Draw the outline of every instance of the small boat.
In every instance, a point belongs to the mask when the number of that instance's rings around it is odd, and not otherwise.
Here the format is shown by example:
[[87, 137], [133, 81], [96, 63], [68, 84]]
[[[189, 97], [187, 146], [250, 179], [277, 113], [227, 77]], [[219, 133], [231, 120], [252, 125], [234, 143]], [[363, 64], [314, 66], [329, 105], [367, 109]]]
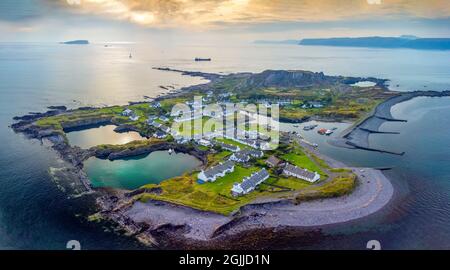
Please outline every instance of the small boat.
[[213, 59], [209, 58], [201, 58], [197, 57], [194, 59], [196, 62], [201, 61], [210, 61]]
[[302, 129], [306, 131], [307, 131], [315, 129], [318, 125], [308, 125], [310, 126], [306, 126]]
[[330, 129], [334, 131], [338, 129], [337, 127], [333, 127], [334, 128]]
[[325, 134], [327, 131], [327, 129], [323, 128], [322, 128], [318, 130], [318, 133], [321, 135], [325, 135]]
[[318, 133], [321, 135], [326, 135], [328, 136], [334, 133], [335, 132], [329, 129], [322, 128], [318, 130]]
[[292, 126], [298, 128], [300, 126], [298, 125], [294, 125]]
[[170, 154], [174, 153], [173, 152], [173, 149], [169, 149], [168, 152]]

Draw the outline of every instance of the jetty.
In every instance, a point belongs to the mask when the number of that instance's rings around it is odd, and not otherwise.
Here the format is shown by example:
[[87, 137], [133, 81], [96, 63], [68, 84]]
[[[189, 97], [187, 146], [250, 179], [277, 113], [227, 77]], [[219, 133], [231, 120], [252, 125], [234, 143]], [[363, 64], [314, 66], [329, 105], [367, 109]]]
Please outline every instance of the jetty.
[[375, 148], [370, 145], [369, 140], [370, 134], [380, 134], [391, 135], [400, 134], [400, 132], [388, 131], [384, 131], [380, 130], [381, 126], [386, 122], [407, 122], [407, 120], [394, 118], [391, 113], [391, 108], [395, 105], [412, 99], [418, 97], [439, 97], [450, 96], [450, 91], [444, 91], [440, 92], [434, 91], [417, 91], [413, 92], [400, 93], [388, 99], [376, 107], [367, 118], [343, 132], [340, 138], [336, 138], [328, 142], [333, 145], [339, 147], [365, 150], [404, 156], [405, 152], [396, 152], [388, 150]]

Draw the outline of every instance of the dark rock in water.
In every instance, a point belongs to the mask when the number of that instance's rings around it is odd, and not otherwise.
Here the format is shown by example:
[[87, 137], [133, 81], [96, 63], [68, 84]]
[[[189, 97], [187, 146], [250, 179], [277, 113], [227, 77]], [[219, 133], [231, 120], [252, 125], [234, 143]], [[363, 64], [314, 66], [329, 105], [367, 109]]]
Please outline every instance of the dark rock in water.
[[72, 40], [74, 41], [70, 41], [62, 42], [62, 44], [71, 45], [88, 45], [89, 43], [89, 41], [87, 40]]
[[138, 130], [135, 126], [123, 124], [124, 125], [121, 125], [117, 126], [114, 130], [114, 132], [121, 133], [123, 133], [133, 131], [139, 132], [139, 128]]
[[44, 113], [37, 113], [33, 112], [23, 116], [17, 116], [13, 117], [13, 120], [18, 121], [32, 121], [39, 118], [52, 116], [56, 115], [61, 111], [57, 110], [51, 110]]
[[67, 107], [65, 106], [48, 106], [47, 108], [51, 110], [57, 110], [66, 111], [67, 109]]

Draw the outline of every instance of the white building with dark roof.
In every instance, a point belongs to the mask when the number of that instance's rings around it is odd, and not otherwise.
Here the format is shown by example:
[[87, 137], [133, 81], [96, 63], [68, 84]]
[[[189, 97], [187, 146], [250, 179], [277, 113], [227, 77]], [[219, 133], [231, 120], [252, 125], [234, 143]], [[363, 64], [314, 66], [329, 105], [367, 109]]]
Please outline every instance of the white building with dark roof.
[[217, 180], [217, 178], [223, 177], [228, 173], [230, 173], [234, 171], [234, 163], [231, 161], [227, 161], [225, 162], [202, 171], [198, 174], [198, 179], [205, 182], [213, 182]]
[[149, 120], [151, 119], [147, 120], [148, 125], [158, 128], [159, 128], [163, 125], [162, 124], [157, 122], [153, 120]]
[[249, 193], [254, 190], [259, 185], [270, 177], [269, 173], [264, 168], [248, 177], [244, 178], [242, 182], [240, 183], [235, 183], [232, 188], [231, 192], [233, 196], [241, 196]]
[[264, 154], [262, 151], [258, 150], [249, 150], [245, 149], [247, 150], [242, 150], [235, 153], [230, 157], [230, 160], [237, 161], [235, 162], [245, 163], [249, 161], [252, 157], [255, 158], [260, 158], [264, 156]]
[[288, 163], [284, 168], [283, 170], [283, 174], [287, 176], [292, 176], [309, 182], [313, 183], [319, 180], [320, 179], [320, 175], [316, 172], [312, 172], [307, 170], [308, 169], [303, 169]]
[[235, 161], [241, 163], [245, 163], [249, 161], [251, 157], [243, 151], [239, 151], [235, 153], [230, 157], [230, 160]]
[[205, 146], [210, 146], [212, 145], [211, 141], [207, 140], [202, 138], [203, 139], [200, 139], [196, 142], [200, 145]]
[[131, 113], [131, 115], [129, 115], [129, 119], [132, 121], [138, 121], [139, 120], [139, 116], [134, 113]]
[[170, 133], [171, 130], [172, 129], [164, 125], [162, 125], [158, 128], [161, 130], [166, 133]]
[[164, 122], [168, 122], [170, 119], [167, 117], [163, 115], [164, 116], [160, 116], [159, 119]]
[[240, 151], [240, 147], [238, 146], [233, 145], [225, 143], [219, 142], [218, 145], [220, 145], [222, 149], [224, 149], [232, 152], [236, 152]]
[[167, 134], [161, 131], [157, 131], [157, 132], [153, 134], [153, 137], [160, 139], [163, 139], [167, 137]]
[[121, 114], [123, 115], [121, 116], [130, 116], [134, 113], [133, 112], [132, 110], [127, 108], [126, 110], [125, 108], [124, 112], [123, 110]]

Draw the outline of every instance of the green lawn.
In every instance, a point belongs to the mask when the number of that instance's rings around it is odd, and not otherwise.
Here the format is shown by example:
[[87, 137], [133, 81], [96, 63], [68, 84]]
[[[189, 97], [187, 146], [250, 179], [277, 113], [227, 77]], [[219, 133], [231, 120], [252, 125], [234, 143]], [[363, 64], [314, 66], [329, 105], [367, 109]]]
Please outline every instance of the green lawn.
[[281, 156], [281, 158], [298, 167], [306, 169], [313, 172], [317, 172], [322, 176], [326, 176], [326, 175], [320, 167], [314, 162], [304, 153], [298, 149], [293, 152], [285, 154], [286, 155]]
[[257, 167], [244, 168], [239, 166], [235, 166], [235, 170], [231, 173], [227, 174], [223, 177], [218, 179], [214, 182], [210, 182], [206, 183], [200, 185], [199, 189], [203, 189], [217, 193], [225, 195], [231, 195], [230, 191], [234, 183], [238, 182], [242, 182], [242, 178], [249, 176], [260, 169]]
[[306, 181], [291, 177], [289, 178], [279, 177], [281, 178], [276, 179], [272, 182], [269, 183], [271, 184], [295, 190], [297, 190], [305, 188], [311, 186], [311, 183], [310, 183]]
[[237, 146], [240, 147], [241, 150], [246, 149], [251, 149], [251, 147], [235, 141], [227, 138], [216, 138], [217, 141], [231, 145]]
[[229, 151], [222, 151], [217, 153], [208, 155], [208, 166], [212, 166], [218, 163], [225, 161], [227, 157], [231, 155], [231, 152]]

